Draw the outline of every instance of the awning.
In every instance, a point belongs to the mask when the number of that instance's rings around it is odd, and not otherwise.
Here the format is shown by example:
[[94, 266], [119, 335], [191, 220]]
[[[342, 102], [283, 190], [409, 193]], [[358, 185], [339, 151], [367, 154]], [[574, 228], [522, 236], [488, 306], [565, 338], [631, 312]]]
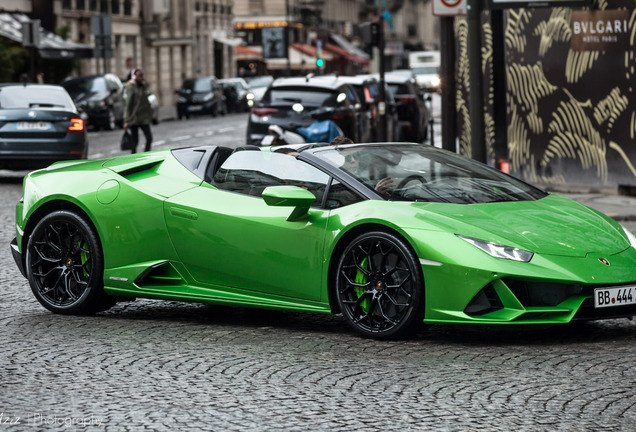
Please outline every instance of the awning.
[[235, 48], [235, 60], [262, 61], [262, 55], [261, 50], [257, 47], [249, 47], [240, 45]]
[[[40, 27], [41, 34], [38, 49], [42, 57], [48, 59], [83, 58], [93, 58], [93, 47], [66, 40], [55, 34]], [[31, 20], [27, 15], [19, 13], [0, 13], [0, 35], [22, 44], [23, 37], [22, 32], [22, 22]]]
[[331, 32], [330, 37], [335, 43], [337, 45], [352, 55], [359, 58], [364, 59], [368, 62], [370, 57], [366, 52], [359, 48], [349, 41], [344, 37], [338, 34], [332, 33]]
[[214, 40], [217, 42], [227, 45], [235, 47], [239, 46], [243, 43], [243, 39], [239, 38], [230, 38], [219, 36], [214, 36]]
[[[310, 45], [296, 43], [289, 45], [289, 68], [299, 70], [314, 70], [316, 67], [316, 48]], [[283, 69], [288, 69], [288, 58], [276, 58], [274, 59], [266, 59], [265, 61], [268, 69], [274, 70]], [[329, 53], [323, 50], [322, 55], [323, 60], [328, 61], [333, 60], [333, 56]]]
[[336, 45], [330, 43], [326, 43], [324, 49], [332, 53], [340, 56], [347, 60], [364, 65], [369, 64], [369, 60], [366, 58], [359, 57], [355, 55]]

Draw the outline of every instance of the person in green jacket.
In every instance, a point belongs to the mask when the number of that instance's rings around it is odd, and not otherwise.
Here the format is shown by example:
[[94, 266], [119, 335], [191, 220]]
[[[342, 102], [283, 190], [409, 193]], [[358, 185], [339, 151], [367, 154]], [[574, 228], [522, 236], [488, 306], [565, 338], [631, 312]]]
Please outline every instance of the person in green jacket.
[[148, 85], [144, 79], [144, 71], [141, 69], [134, 69], [132, 73], [132, 79], [126, 83], [124, 91], [125, 104], [124, 119], [123, 126], [125, 130], [130, 129], [133, 142], [131, 153], [135, 153], [139, 139], [139, 127], [143, 132], [146, 140], [145, 145], [145, 151], [150, 151], [152, 140], [152, 134], [150, 128], [153, 112], [148, 97], [150, 93]]

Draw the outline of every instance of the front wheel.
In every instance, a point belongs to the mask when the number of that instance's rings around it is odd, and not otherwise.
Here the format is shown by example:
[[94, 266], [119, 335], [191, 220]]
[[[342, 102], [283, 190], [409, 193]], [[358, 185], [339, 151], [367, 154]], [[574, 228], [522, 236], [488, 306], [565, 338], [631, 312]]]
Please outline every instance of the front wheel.
[[345, 249], [338, 262], [336, 278], [336, 296], [340, 309], [349, 325], [362, 335], [377, 339], [388, 339], [402, 337], [414, 330], [422, 321], [424, 314], [424, 287], [417, 257], [405, 241], [392, 234], [377, 231], [362, 234], [355, 238]]
[[41, 304], [52, 312], [64, 314], [89, 314], [105, 310], [115, 304], [115, 299], [106, 295], [103, 289], [103, 256], [100, 243], [94, 230], [82, 217], [71, 211], [62, 210], [53, 212], [46, 216], [37, 224], [28, 241], [25, 258], [26, 273], [34, 295]]

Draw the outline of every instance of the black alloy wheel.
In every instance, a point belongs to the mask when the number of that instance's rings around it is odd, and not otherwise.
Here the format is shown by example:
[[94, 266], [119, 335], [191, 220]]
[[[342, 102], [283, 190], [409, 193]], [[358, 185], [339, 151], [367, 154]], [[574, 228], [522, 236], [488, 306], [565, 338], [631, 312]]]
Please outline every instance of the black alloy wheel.
[[115, 299], [105, 294], [103, 290], [103, 256], [100, 243], [94, 229], [82, 218], [73, 212], [64, 210], [51, 213], [43, 218], [36, 226], [29, 239], [25, 257], [25, 266], [29, 282], [36, 298], [41, 304], [52, 312], [66, 314], [89, 314], [105, 310], [115, 304]]
[[424, 288], [419, 261], [406, 242], [394, 235], [380, 231], [365, 233], [355, 238], [345, 249], [339, 260], [336, 277], [336, 297], [341, 310], [349, 325], [362, 335], [377, 339], [390, 339], [406, 336], [421, 324], [424, 314]]

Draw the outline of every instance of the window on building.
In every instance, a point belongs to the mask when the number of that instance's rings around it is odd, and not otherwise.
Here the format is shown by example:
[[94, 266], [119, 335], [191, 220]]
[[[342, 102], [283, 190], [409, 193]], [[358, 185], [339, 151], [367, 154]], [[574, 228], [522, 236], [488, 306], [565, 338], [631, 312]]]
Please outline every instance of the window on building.
[[89, 0], [89, 10], [92, 11], [97, 11], [98, 9], [98, 1], [96, 0]]
[[79, 10], [85, 10], [86, 6], [85, 4], [85, 0], [76, 0], [76, 9]]
[[108, 9], [108, 0], [101, 0], [100, 3], [100, 12], [105, 14], [109, 12]]
[[131, 16], [132, 14], [132, 1], [130, 0], [124, 0], [123, 4], [124, 10], [124, 15]]
[[65, 9], [71, 9], [71, 0], [63, 0], [62, 3], [62, 8]]
[[408, 29], [407, 31], [408, 37], [416, 37], [417, 35], [417, 29], [416, 25], [408, 25]]
[[112, 0], [111, 4], [111, 8], [112, 14], [119, 14], [120, 12], [120, 0]]

